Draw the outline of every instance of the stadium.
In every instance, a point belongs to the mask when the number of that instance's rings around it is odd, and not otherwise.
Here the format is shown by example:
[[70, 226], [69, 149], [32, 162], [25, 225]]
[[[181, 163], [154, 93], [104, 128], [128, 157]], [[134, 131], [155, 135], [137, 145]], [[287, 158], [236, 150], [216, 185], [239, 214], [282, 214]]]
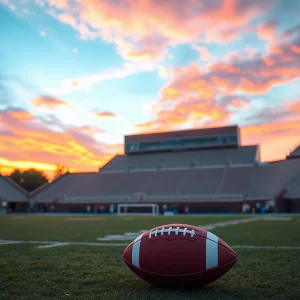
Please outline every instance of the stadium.
[[124, 147], [124, 155], [116, 155], [96, 173], [68, 173], [28, 194], [21, 188], [5, 177], [0, 177], [1, 193], [1, 206], [13, 212], [95, 213], [142, 214], [192, 214], [207, 213], [300, 212], [300, 145], [283, 160], [271, 162], [261, 162], [259, 145], [241, 146], [241, 132], [238, 126], [211, 128], [125, 136]]
[[[125, 154], [115, 156], [96, 173], [67, 173], [28, 194], [4, 175], [0, 178], [1, 204], [3, 213], [0, 217], [0, 298], [7, 299], [179, 299], [294, 299], [299, 299], [299, 248], [300, 174], [300, 147], [296, 148], [285, 160], [266, 163], [261, 162], [259, 145], [242, 146], [240, 130], [238, 126], [125, 136]], [[122, 256], [129, 243], [152, 228], [166, 224], [189, 224], [213, 233], [230, 245], [237, 254], [237, 264], [226, 274], [212, 283], [202, 288], [187, 289], [183, 288], [165, 289], [147, 283], [133, 273], [125, 264]]]

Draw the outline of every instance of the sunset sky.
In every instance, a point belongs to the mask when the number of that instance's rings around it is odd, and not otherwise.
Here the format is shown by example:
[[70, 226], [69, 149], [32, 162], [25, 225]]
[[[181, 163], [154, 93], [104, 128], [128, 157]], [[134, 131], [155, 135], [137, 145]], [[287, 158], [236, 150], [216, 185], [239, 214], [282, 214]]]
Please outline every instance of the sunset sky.
[[262, 160], [283, 159], [300, 141], [300, 0], [294, 0], [202, 0], [34, 0], [0, 0], [0, 163], [2, 172], [8, 172], [12, 168], [39, 168], [51, 174], [57, 164], [66, 165], [72, 171], [95, 171], [116, 153], [122, 153], [124, 135], [136, 133], [231, 125], [239, 125], [242, 129], [242, 145], [261, 144]]

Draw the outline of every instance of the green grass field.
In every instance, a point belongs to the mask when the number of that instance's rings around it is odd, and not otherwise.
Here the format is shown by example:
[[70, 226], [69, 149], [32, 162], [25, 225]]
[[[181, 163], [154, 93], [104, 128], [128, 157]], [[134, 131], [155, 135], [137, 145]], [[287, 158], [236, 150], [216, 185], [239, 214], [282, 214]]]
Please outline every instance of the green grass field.
[[[250, 222], [214, 228], [210, 230], [234, 248], [238, 255], [238, 261], [231, 271], [215, 282], [201, 289], [180, 289], [174, 290], [158, 288], [145, 283], [129, 270], [122, 260], [123, 250], [130, 241], [100, 241], [96, 239], [104, 236], [150, 229], [154, 226], [171, 223], [186, 223], [198, 226], [233, 220], [251, 218], [251, 216], [211, 217], [200, 216], [186, 217], [159, 217], [61, 216], [0, 215], [0, 262], [0, 299], [105, 299], [205, 299], [300, 299], [300, 216], [294, 216], [289, 220], [268, 220], [260, 219]], [[54, 242], [77, 242], [79, 243], [47, 248], [38, 248], [44, 245], [43, 241]], [[15, 244], [4, 244], [3, 240], [20, 241]], [[106, 243], [105, 246], [94, 245], [94, 243]]]

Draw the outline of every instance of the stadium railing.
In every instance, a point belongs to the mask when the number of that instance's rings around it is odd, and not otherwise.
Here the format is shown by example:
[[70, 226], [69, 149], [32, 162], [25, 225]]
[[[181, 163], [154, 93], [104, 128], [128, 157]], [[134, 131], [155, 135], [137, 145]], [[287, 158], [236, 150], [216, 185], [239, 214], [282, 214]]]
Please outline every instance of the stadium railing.
[[148, 201], [155, 202], [173, 202], [190, 201], [194, 202], [199, 201], [199, 202], [208, 201], [215, 201], [219, 202], [226, 201], [242, 201], [244, 198], [243, 194], [217, 194], [189, 195], [144, 195], [140, 201], [138, 201], [136, 195], [119, 195], [97, 196], [64, 196], [57, 202], [62, 203], [99, 203], [122, 202], [150, 202]]

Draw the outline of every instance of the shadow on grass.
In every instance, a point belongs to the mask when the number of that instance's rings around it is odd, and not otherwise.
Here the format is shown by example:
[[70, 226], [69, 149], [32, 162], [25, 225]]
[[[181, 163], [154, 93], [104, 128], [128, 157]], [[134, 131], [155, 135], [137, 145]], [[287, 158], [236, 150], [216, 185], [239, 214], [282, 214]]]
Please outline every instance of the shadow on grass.
[[152, 285], [148, 285], [147, 289], [148, 293], [159, 294], [164, 294], [170, 296], [174, 296], [174, 300], [175, 298], [185, 296], [190, 298], [187, 299], [193, 299], [189, 297], [198, 296], [206, 297], [202, 299], [242, 299], [245, 297], [236, 291], [234, 291], [229, 287], [214, 285], [210, 285], [202, 287], [185, 286], [181, 287], [156, 286]]

